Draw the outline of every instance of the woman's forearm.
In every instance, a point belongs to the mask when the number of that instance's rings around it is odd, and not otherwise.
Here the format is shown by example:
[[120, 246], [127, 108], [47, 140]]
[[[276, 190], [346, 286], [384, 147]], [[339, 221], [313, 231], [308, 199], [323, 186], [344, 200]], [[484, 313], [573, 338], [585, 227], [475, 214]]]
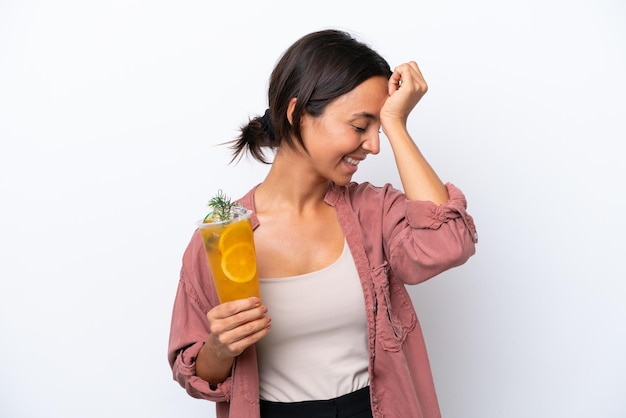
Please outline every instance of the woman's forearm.
[[223, 383], [230, 375], [234, 361], [234, 357], [220, 358], [215, 351], [210, 348], [210, 341], [207, 341], [200, 350], [196, 359], [196, 375], [209, 383], [211, 387], [215, 388], [219, 383]]
[[390, 142], [404, 191], [408, 199], [415, 200], [431, 201], [437, 204], [444, 204], [449, 198], [447, 190], [445, 186], [423, 155], [404, 126], [400, 122], [396, 125], [385, 127], [385, 133]]

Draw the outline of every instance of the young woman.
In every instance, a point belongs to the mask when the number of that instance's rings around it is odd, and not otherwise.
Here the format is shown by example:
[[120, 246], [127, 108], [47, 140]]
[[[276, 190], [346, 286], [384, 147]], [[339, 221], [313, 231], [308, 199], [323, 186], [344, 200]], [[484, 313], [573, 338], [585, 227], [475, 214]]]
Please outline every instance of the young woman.
[[[173, 311], [168, 358], [176, 380], [194, 397], [216, 401], [217, 418], [334, 417], [386, 417], [401, 418], [440, 417], [440, 413], [424, 341], [406, 285], [420, 283], [448, 269], [463, 264], [475, 252], [476, 232], [472, 218], [466, 212], [466, 198], [453, 184], [441, 182], [407, 131], [407, 117], [428, 89], [416, 62], [402, 63], [392, 71], [386, 61], [368, 46], [341, 31], [325, 30], [304, 35], [285, 52], [272, 73], [268, 92], [269, 110], [243, 127], [241, 135], [233, 144], [235, 160], [247, 152], [265, 163], [267, 150], [275, 155], [267, 177], [238, 201], [254, 212], [253, 227], [263, 302], [255, 297], [219, 304], [204, 253], [203, 242], [196, 230], [184, 255], [182, 271]], [[403, 189], [351, 182], [360, 162], [379, 151], [381, 129], [390, 142]]]

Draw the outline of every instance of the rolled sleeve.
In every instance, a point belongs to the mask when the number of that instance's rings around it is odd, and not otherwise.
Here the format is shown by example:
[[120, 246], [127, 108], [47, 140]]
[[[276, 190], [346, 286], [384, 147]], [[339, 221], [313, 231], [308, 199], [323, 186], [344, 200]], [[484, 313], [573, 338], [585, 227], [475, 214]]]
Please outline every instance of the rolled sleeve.
[[413, 201], [405, 200], [403, 210], [390, 212], [403, 212], [402, 216], [406, 221], [392, 221], [393, 229], [390, 233], [391, 237], [389, 249], [391, 267], [397, 277], [407, 284], [416, 284], [424, 281], [444, 271], [465, 263], [475, 252], [475, 245], [478, 240], [476, 229], [473, 219], [466, 211], [467, 203], [465, 197], [461, 191], [451, 183], [447, 183], [446, 187], [449, 194], [449, 199], [445, 204], [439, 205], [426, 201]]
[[412, 228], [427, 229], [439, 229], [443, 224], [460, 217], [468, 230], [474, 243], [478, 243], [478, 237], [475, 225], [472, 217], [466, 212], [467, 206], [466, 198], [459, 188], [450, 183], [445, 184], [449, 194], [449, 200], [444, 205], [437, 205], [432, 202], [422, 201], [407, 201], [407, 219], [409, 224]]
[[172, 370], [174, 380], [178, 382], [187, 392], [190, 396], [217, 402], [230, 400], [232, 383], [230, 377], [215, 388], [211, 388], [207, 382], [196, 375], [196, 359], [210, 332], [206, 314], [214, 306], [217, 299], [210, 277], [205, 257], [202, 241], [196, 232], [193, 237], [183, 256], [183, 265], [172, 313], [168, 351], [168, 360]]
[[223, 383], [218, 384], [214, 390], [207, 382], [196, 375], [196, 365], [195, 360], [204, 343], [198, 342], [179, 352], [174, 361], [172, 369], [174, 378], [186, 391], [191, 396], [195, 398], [204, 399], [217, 402], [222, 401], [226, 401], [230, 400], [232, 380], [229, 376]]

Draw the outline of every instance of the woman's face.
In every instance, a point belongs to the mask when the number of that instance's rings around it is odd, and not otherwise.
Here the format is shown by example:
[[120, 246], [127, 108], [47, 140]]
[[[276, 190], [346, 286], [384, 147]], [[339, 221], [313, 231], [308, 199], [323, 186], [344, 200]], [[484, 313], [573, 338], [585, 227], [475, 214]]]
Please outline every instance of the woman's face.
[[304, 156], [310, 163], [312, 169], [316, 171], [319, 176], [332, 181], [339, 185], [344, 185], [350, 182], [361, 161], [370, 153], [375, 154], [379, 153], [380, 111], [388, 95], [388, 83], [386, 77], [378, 76], [366, 80], [351, 91], [339, 97], [328, 105], [323, 114], [318, 117], [314, 117], [308, 114], [303, 114], [301, 130], [303, 140], [309, 154]]

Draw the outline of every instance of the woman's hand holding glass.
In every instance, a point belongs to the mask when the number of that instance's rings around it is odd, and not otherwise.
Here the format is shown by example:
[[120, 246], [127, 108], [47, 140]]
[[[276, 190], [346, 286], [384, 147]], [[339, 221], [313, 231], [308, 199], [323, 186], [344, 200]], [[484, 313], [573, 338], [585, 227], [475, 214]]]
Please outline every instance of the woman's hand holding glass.
[[229, 375], [235, 357], [241, 354], [245, 349], [254, 344], [266, 335], [271, 327], [271, 319], [267, 314], [267, 308], [261, 304], [260, 298], [252, 297], [224, 303], [216, 306], [206, 314], [210, 329], [210, 333], [196, 360], [196, 374], [213, 385], [223, 382]]

